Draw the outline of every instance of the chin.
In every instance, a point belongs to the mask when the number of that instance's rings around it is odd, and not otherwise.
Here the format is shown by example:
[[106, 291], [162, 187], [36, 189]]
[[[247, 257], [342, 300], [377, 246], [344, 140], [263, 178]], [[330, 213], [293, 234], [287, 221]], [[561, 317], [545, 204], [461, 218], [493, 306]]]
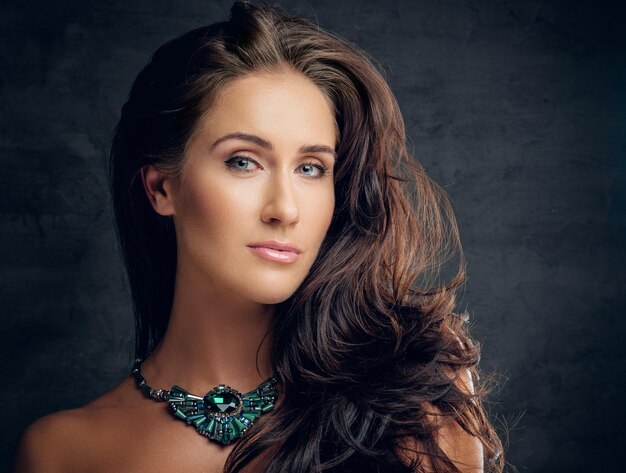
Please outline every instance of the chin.
[[248, 290], [246, 294], [241, 295], [249, 300], [257, 302], [261, 304], [272, 305], [282, 303], [291, 297], [299, 286], [295, 286], [292, 284], [283, 284], [277, 283], [273, 284], [266, 282], [259, 284], [255, 287], [253, 286], [252, 290]]
[[246, 287], [241, 289], [245, 290], [248, 294], [241, 294], [248, 299], [263, 304], [278, 304], [283, 302], [290, 298], [302, 284], [306, 275], [301, 274], [288, 276], [284, 274], [271, 272], [267, 273], [256, 274], [249, 279]]
[[295, 291], [292, 291], [287, 293], [287, 292], [259, 294], [252, 299], [262, 304], [272, 305], [281, 303], [288, 299], [288, 298], [292, 296]]

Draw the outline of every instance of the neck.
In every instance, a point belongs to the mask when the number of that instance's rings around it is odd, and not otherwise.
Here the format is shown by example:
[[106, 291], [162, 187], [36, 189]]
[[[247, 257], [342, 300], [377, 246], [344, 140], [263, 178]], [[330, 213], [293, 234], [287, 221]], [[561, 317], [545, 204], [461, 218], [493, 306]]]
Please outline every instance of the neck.
[[190, 277], [189, 272], [177, 271], [174, 298], [169, 324], [163, 340], [143, 364], [142, 371], [149, 384], [156, 389], [167, 389], [176, 384], [191, 392], [201, 395], [219, 384], [224, 384], [242, 392], [247, 392], [274, 374], [270, 361], [270, 350], [272, 342], [270, 330], [274, 314], [274, 306], [241, 300], [234, 295], [212, 293], [203, 279]]

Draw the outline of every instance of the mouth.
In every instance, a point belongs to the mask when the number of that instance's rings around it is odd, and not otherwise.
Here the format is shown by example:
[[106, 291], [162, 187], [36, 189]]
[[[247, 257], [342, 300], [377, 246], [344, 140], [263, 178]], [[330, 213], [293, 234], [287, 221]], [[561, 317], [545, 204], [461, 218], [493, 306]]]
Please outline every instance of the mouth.
[[293, 244], [280, 242], [273, 240], [271, 241], [267, 241], [254, 243], [247, 245], [251, 250], [254, 253], [264, 259], [284, 263], [293, 263], [299, 258], [299, 254], [303, 251]]
[[280, 242], [276, 240], [272, 240], [268, 241], [263, 241], [254, 243], [247, 245], [252, 248], [258, 247], [269, 248], [274, 250], [281, 251], [289, 252], [299, 254], [303, 251], [298, 248], [298, 247], [290, 243], [284, 242]]

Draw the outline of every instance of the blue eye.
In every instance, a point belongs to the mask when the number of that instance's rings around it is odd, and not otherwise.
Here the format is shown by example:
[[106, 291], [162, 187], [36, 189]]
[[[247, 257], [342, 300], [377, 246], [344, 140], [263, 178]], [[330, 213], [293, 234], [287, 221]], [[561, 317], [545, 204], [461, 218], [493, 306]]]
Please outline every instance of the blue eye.
[[249, 172], [253, 170], [249, 165], [259, 165], [253, 160], [245, 156], [234, 156], [229, 159], [225, 161], [226, 166], [233, 169], [238, 172]]
[[[236, 155], [224, 161], [225, 165], [238, 173], [247, 173], [252, 172], [261, 167], [254, 159], [241, 155]], [[328, 169], [320, 163], [313, 162], [302, 163], [298, 168], [302, 175], [310, 179], [320, 179], [328, 174]]]
[[305, 163], [300, 166], [300, 168], [305, 176], [315, 179], [319, 179], [326, 175], [328, 171], [326, 167], [322, 165], [312, 162], [308, 162], [310, 163]]

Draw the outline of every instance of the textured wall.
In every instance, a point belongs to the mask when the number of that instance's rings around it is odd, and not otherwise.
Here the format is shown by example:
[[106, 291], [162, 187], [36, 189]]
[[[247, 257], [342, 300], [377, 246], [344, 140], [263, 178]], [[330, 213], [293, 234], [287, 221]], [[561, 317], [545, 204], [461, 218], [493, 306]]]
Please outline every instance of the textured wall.
[[[416, 154], [433, 177], [446, 188], [456, 205], [470, 276], [462, 303], [473, 316], [474, 334], [484, 345], [482, 368], [501, 373], [506, 380], [494, 396], [493, 415], [510, 423], [508, 458], [522, 472], [610, 472], [624, 443], [622, 404], [624, 352], [624, 232], [626, 224], [626, 81], [625, 8], [623, 2], [426, 0], [420, 1], [310, 1], [282, 1], [284, 8], [318, 20], [320, 24], [359, 44], [380, 62], [401, 105]], [[227, 17], [231, 1], [101, 1], [21, 2], [5, 0], [0, 7], [0, 88], [1, 232], [0, 347], [2, 394], [0, 465], [7, 464], [21, 430], [38, 416], [82, 404], [116, 384], [127, 372], [131, 358], [132, 325], [128, 291], [116, 252], [105, 176], [109, 138], [133, 78], [160, 44], [188, 29]]]

